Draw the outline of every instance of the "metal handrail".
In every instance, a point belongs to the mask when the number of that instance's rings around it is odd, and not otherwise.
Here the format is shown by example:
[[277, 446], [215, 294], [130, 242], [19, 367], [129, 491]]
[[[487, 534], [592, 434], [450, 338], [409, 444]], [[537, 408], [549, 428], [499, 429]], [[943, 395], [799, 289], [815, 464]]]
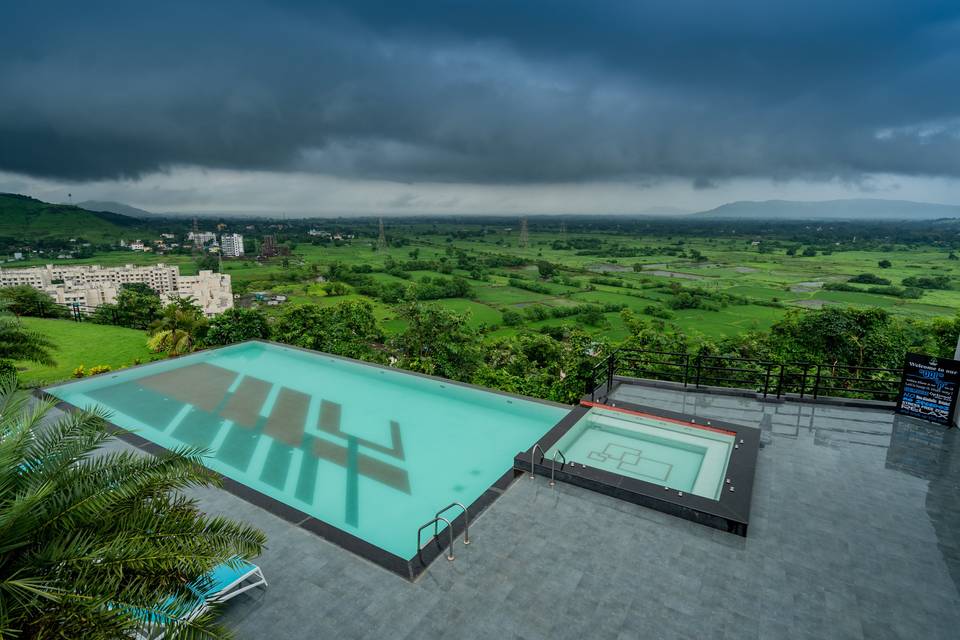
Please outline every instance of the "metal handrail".
[[531, 469], [530, 478], [533, 479], [535, 478], [535, 469], [534, 471], [535, 463], [535, 455], [538, 448], [541, 452], [541, 462], [545, 454], [545, 453], [539, 443], [536, 443], [533, 448], [531, 452]]
[[[460, 507], [463, 511], [465, 520], [464, 523], [464, 545], [469, 545], [470, 543], [468, 525], [469, 527], [469, 514], [467, 508], [461, 503], [455, 501], [440, 510], [435, 514], [435, 518], [439, 517], [444, 512], [454, 507]], [[438, 535], [439, 520], [434, 522], [435, 531], [434, 536]]]
[[[806, 362], [774, 362], [766, 360], [717, 355], [694, 355], [686, 353], [621, 347], [602, 358], [590, 369], [588, 395], [595, 400], [598, 372], [606, 368], [607, 378], [605, 386], [609, 395], [616, 375], [635, 376], [682, 382], [684, 387], [723, 386], [734, 388], [749, 388], [762, 393], [764, 397], [774, 393], [780, 398], [787, 394], [797, 393], [801, 399], [809, 395], [815, 400], [824, 392], [839, 392], [877, 399], [887, 399], [896, 396], [901, 369], [838, 364], [821, 364]], [[892, 379], [874, 379], [870, 374], [888, 374]]]
[[[418, 556], [422, 563], [422, 557], [421, 552], [422, 548], [421, 543], [421, 535], [423, 530], [432, 524], [436, 524], [441, 521], [447, 524], [450, 534], [450, 544], [448, 549], [447, 560], [450, 561], [456, 560], [453, 552], [454, 544], [454, 537], [453, 528], [451, 522], [444, 517], [436, 517], [419, 528], [417, 534], [417, 540]], [[437, 539], [437, 535], [434, 535], [433, 539]]]
[[558, 448], [553, 457], [551, 467], [551, 474], [550, 479], [549, 486], [555, 486], [555, 466], [558, 454], [563, 460], [563, 464], [566, 465], [566, 459], [563, 453]]

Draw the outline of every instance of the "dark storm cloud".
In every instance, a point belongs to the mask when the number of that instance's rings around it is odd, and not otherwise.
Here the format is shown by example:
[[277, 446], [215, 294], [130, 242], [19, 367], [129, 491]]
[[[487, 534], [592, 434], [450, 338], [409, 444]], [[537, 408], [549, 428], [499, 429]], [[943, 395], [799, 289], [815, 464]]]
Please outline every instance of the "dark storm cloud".
[[960, 6], [955, 2], [822, 1], [774, 2], [501, 1], [259, 3], [235, 1], [227, 3], [22, 3], [6, 10], [0, 26], [0, 170], [66, 179], [133, 177], [179, 165], [226, 168], [309, 171], [351, 177], [491, 183], [569, 182], [680, 177], [703, 189], [733, 177], [856, 179], [869, 172], [960, 177]]

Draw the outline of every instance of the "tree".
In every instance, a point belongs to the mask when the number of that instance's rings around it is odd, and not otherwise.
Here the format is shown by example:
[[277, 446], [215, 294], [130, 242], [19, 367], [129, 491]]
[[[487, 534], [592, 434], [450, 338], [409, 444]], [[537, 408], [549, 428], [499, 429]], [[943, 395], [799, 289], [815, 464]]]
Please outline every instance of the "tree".
[[556, 271], [556, 267], [551, 263], [545, 260], [538, 260], [536, 263], [540, 278], [546, 279], [552, 276]]
[[805, 362], [843, 365], [859, 367], [897, 368], [901, 366], [904, 353], [911, 348], [920, 348], [924, 338], [922, 329], [918, 325], [903, 323], [881, 308], [827, 307], [816, 311], [792, 310], [772, 327], [766, 339], [770, 354], [776, 362]]
[[56, 304], [50, 296], [44, 292], [27, 285], [22, 285], [0, 289], [0, 305], [4, 306], [6, 310], [18, 316], [55, 317], [63, 317], [67, 315], [67, 310]]
[[883, 259], [878, 262], [879, 267], [884, 269], [892, 267], [892, 264], [890, 260], [886, 259]]
[[890, 280], [882, 278], [870, 273], [863, 273], [849, 279], [848, 282], [853, 283], [875, 285], [886, 286], [891, 284]]
[[608, 323], [603, 313], [602, 309], [596, 306], [592, 306], [579, 314], [579, 318], [582, 323], [594, 327], [606, 326]]
[[147, 329], [151, 323], [157, 319], [161, 311], [161, 303], [159, 295], [146, 285], [138, 283], [122, 285], [114, 306], [102, 305], [104, 314], [115, 310], [117, 323], [130, 328]]
[[373, 306], [365, 300], [349, 300], [327, 307], [310, 304], [298, 305], [286, 308], [273, 325], [273, 336], [275, 340], [289, 344], [359, 359], [370, 359], [374, 357], [373, 344], [382, 340], [382, 332], [373, 313]]
[[407, 327], [390, 340], [389, 346], [394, 353], [401, 367], [408, 369], [461, 381], [470, 381], [481, 361], [480, 344], [475, 333], [468, 325], [468, 316], [451, 311], [435, 304], [410, 303], [402, 307], [399, 314], [407, 323]]
[[218, 257], [209, 253], [205, 253], [197, 258], [196, 265], [198, 270], [207, 270], [215, 272], [219, 272], [220, 268], [220, 261]]
[[345, 284], [338, 281], [333, 281], [325, 284], [323, 288], [327, 296], [333, 297], [346, 295], [350, 292], [350, 288]]
[[902, 279], [902, 284], [906, 287], [914, 287], [922, 289], [937, 289], [946, 290], [950, 289], [950, 278], [945, 275], [935, 275], [931, 276], [913, 276]]
[[518, 312], [512, 309], [508, 309], [503, 312], [502, 317], [503, 323], [508, 326], [517, 326], [523, 323], [523, 316]]
[[152, 352], [166, 352], [170, 355], [180, 355], [194, 351], [205, 337], [208, 325], [200, 308], [196, 306], [190, 298], [179, 298], [164, 308], [161, 316], [151, 324], [149, 329], [151, 336], [146, 343]]
[[270, 337], [270, 328], [266, 316], [258, 310], [235, 307], [229, 309], [218, 315], [211, 321], [205, 339], [205, 343], [212, 346], [223, 345], [255, 339], [266, 339]]
[[[0, 535], [0, 624], [3, 636], [102, 639], [129, 637], [142, 625], [142, 614], [176, 619], [177, 610], [196, 597], [184, 586], [237, 555], [247, 560], [259, 555], [266, 541], [263, 533], [249, 526], [202, 513], [195, 499], [182, 495], [183, 489], [220, 485], [219, 476], [201, 466], [202, 456], [190, 448], [151, 457], [134, 451], [103, 452], [99, 449], [110, 440], [102, 411], [78, 412], [53, 420], [47, 415], [54, 404], [48, 401], [33, 409], [9, 382], [0, 387]], [[184, 631], [205, 637], [228, 637], [228, 632], [214, 623], [210, 612], [189, 622], [178, 621], [171, 625], [172, 636]]]
[[597, 354], [606, 351], [606, 345], [593, 339], [585, 333], [577, 329], [570, 331], [560, 327], [544, 328], [545, 333], [523, 332], [516, 336], [499, 339], [483, 346], [483, 361], [473, 378], [472, 382], [510, 392], [548, 399], [565, 403], [575, 403], [583, 393], [590, 370], [595, 366]]
[[928, 352], [944, 358], [953, 358], [960, 333], [960, 313], [952, 318], [942, 317], [933, 319], [926, 326], [926, 332], [932, 336], [933, 344]]
[[817, 251], [812, 247], [808, 247], [803, 250], [802, 255], [802, 256], [807, 257], [813, 257], [817, 255]]

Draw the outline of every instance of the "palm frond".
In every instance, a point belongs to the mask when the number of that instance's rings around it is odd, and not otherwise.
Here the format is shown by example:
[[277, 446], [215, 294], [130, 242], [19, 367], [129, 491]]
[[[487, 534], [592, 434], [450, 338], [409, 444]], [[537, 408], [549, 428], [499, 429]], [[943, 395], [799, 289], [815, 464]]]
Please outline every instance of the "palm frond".
[[[118, 638], [143, 625], [143, 611], [162, 615], [170, 602], [195, 597], [186, 587], [218, 565], [236, 556], [250, 559], [258, 555], [266, 542], [263, 533], [248, 525], [202, 513], [196, 500], [184, 492], [196, 487], [219, 485], [219, 476], [203, 466], [203, 450], [187, 448], [152, 457], [134, 451], [105, 452], [101, 449], [111, 436], [106, 432], [108, 414], [100, 409], [72, 412], [50, 421], [51, 402], [39, 402], [30, 407], [14, 396], [12, 385], [0, 386], [0, 634], [5, 637], [16, 635], [97, 638]], [[209, 614], [188, 622], [173, 619], [174, 609], [166, 611], [177, 637], [225, 638], [229, 635]]]

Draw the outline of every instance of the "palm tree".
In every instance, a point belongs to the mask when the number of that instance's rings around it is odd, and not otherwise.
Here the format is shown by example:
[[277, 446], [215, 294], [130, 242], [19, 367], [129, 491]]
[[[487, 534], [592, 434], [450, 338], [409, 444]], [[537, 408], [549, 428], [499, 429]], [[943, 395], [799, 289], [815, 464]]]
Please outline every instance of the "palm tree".
[[[98, 410], [71, 413], [53, 421], [47, 414], [53, 405], [45, 401], [32, 408], [11, 382], [0, 384], [0, 637], [50, 637], [102, 639], [128, 637], [141, 626], [143, 615], [171, 616], [192, 597], [185, 585], [236, 555], [249, 560], [260, 553], [265, 542], [264, 534], [252, 527], [201, 513], [195, 500], [180, 492], [186, 488], [218, 484], [217, 475], [201, 466], [200, 452], [186, 449], [153, 457], [131, 451], [109, 452], [96, 451], [112, 437], [104, 430], [106, 414]], [[205, 615], [191, 622], [174, 622], [171, 629], [177, 637], [229, 638], [229, 634]]]
[[191, 352], [196, 349], [208, 326], [207, 322], [201, 311], [190, 298], [180, 298], [165, 307], [160, 318], [153, 322], [149, 328], [151, 335], [147, 343], [148, 347], [154, 352], [164, 351], [172, 355], [179, 355]]
[[54, 365], [55, 362], [50, 352], [56, 345], [40, 333], [27, 329], [18, 318], [7, 314], [0, 310], [0, 360], [29, 360], [45, 365]]

